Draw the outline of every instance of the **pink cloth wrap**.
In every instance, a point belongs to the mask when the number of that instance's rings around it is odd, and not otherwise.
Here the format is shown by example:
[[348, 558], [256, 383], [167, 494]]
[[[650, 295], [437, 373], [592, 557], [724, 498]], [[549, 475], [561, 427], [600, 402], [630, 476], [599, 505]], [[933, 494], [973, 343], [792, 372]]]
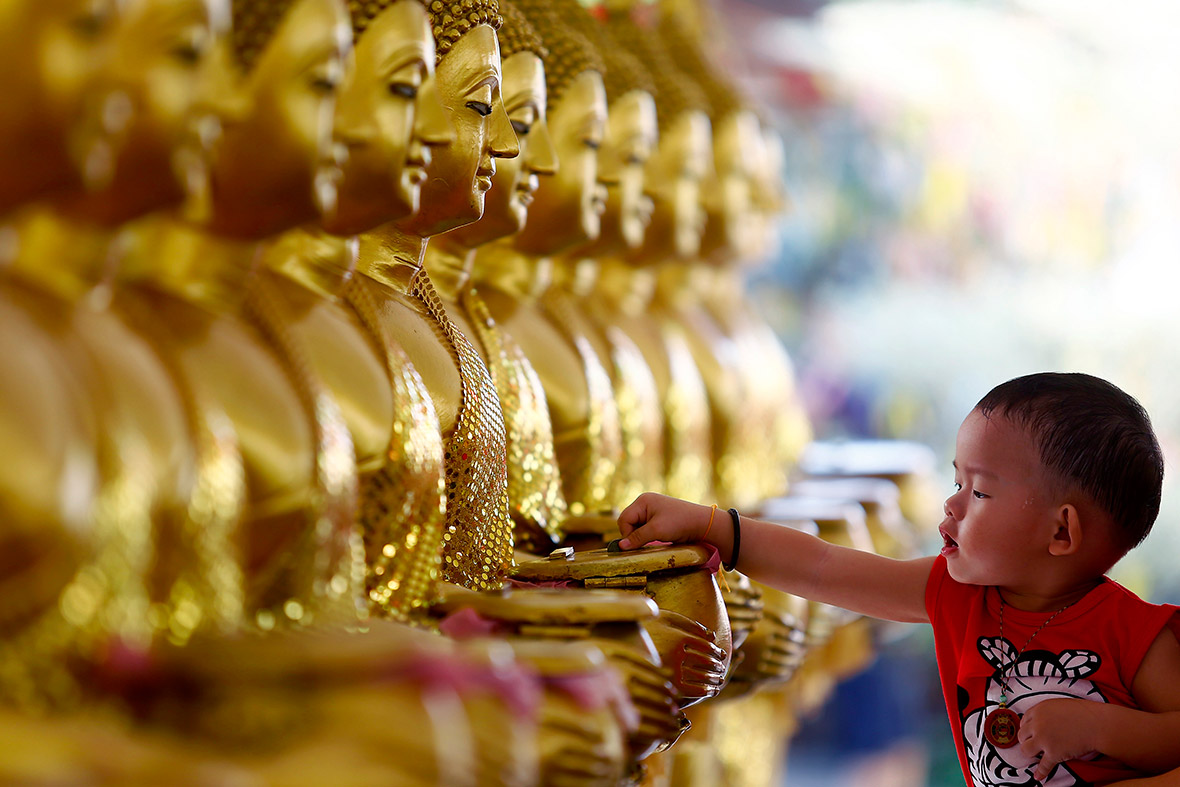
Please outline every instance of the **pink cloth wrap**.
[[502, 626], [495, 621], [483, 617], [471, 607], [465, 607], [448, 614], [439, 624], [439, 631], [449, 638], [459, 641], [480, 637], [494, 636], [502, 631]]
[[505, 704], [516, 717], [535, 721], [543, 690], [540, 678], [533, 670], [521, 664], [491, 665], [465, 661], [461, 654], [440, 655], [436, 654], [422, 654], [408, 659], [390, 668], [389, 679], [409, 681], [421, 687], [424, 692], [444, 690], [453, 691], [461, 697], [469, 697], [492, 694]]
[[621, 726], [629, 732], [637, 731], [640, 721], [640, 715], [633, 702], [620, 675], [612, 669], [606, 668], [596, 671], [550, 677], [544, 679], [545, 685], [570, 697], [581, 710], [594, 711], [609, 707]]

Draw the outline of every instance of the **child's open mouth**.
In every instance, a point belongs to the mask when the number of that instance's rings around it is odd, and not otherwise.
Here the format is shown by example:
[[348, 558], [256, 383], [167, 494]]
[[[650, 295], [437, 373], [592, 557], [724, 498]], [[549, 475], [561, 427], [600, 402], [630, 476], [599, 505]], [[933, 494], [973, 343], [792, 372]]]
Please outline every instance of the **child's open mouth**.
[[939, 531], [944, 541], [944, 545], [940, 552], [944, 556], [951, 554], [959, 548], [958, 544], [944, 529], [940, 527]]

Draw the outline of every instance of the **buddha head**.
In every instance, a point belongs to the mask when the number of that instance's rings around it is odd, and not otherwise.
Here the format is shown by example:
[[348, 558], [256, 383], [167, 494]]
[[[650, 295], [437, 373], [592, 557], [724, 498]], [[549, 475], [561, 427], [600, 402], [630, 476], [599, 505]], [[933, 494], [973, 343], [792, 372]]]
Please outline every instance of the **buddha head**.
[[701, 204], [702, 184], [712, 168], [712, 134], [707, 112], [709, 105], [703, 92], [681, 72], [658, 36], [651, 15], [614, 10], [607, 16], [607, 28], [617, 45], [634, 53], [649, 71], [655, 84], [659, 141], [645, 168], [645, 191], [652, 201], [652, 216], [641, 247], [628, 252], [626, 258], [636, 263], [649, 264], [672, 258], [689, 259], [699, 253], [705, 217]]
[[658, 33], [666, 48], [677, 53], [676, 64], [685, 76], [701, 88], [707, 98], [713, 135], [713, 167], [703, 194], [703, 207], [707, 216], [702, 243], [701, 255], [719, 262], [732, 257], [744, 257], [752, 254], [758, 242], [758, 228], [754, 217], [753, 192], [763, 156], [764, 143], [759, 118], [740, 90], [704, 49], [701, 40], [691, 34], [684, 19], [666, 12], [659, 19]]
[[780, 242], [780, 230], [779, 219], [790, 208], [790, 197], [785, 185], [784, 170], [786, 155], [783, 138], [774, 127], [764, 122], [762, 126], [762, 163], [756, 170], [752, 192], [757, 231], [757, 241], [751, 254], [745, 258], [752, 262], [761, 262], [773, 255]]
[[70, 153], [70, 136], [82, 118], [87, 85], [108, 51], [108, 34], [118, 11], [118, 0], [8, 0], [0, 4], [0, 73], [5, 74], [4, 97], [0, 104], [0, 172], [0, 214], [64, 187], [77, 187], [81, 182], [81, 172]]
[[225, 124], [211, 163], [207, 229], [214, 233], [245, 240], [260, 239], [313, 220], [334, 205], [339, 167], [332, 136], [335, 95], [351, 45], [352, 34], [343, 0], [232, 0], [233, 30], [233, 55], [246, 102], [243, 113]]
[[419, 0], [349, 0], [354, 42], [353, 61], [338, 92], [334, 134], [348, 151], [335, 208], [322, 217], [322, 226], [334, 234], [353, 235], [417, 212], [421, 190], [432, 147], [454, 142], [454, 135], [444, 116], [435, 81], [435, 42], [426, 8]]
[[520, 152], [516, 158], [500, 160], [485, 199], [484, 213], [479, 221], [453, 231], [446, 236], [465, 248], [474, 248], [497, 239], [515, 234], [525, 226], [530, 206], [542, 176], [553, 176], [558, 166], [546, 119], [547, 101], [544, 60], [548, 54], [537, 32], [515, 5], [501, 1], [500, 9], [504, 21], [498, 32], [503, 68], [502, 95], [505, 109], [518, 140]]
[[607, 113], [602, 61], [588, 40], [576, 31], [570, 19], [572, 15], [585, 13], [574, 0], [521, 0], [517, 3], [540, 34], [549, 53], [545, 74], [549, 103], [548, 124], [557, 160], [557, 174], [542, 179], [531, 207], [529, 221], [515, 240], [516, 249], [531, 255], [553, 255], [581, 245], [598, 237], [605, 195], [597, 180], [597, 155], [604, 138]]
[[598, 153], [598, 179], [607, 191], [599, 238], [579, 251], [588, 256], [606, 256], [641, 247], [651, 217], [652, 202], [644, 190], [644, 170], [655, 148], [658, 136], [654, 81], [637, 57], [612, 43], [599, 23], [592, 21], [597, 35], [591, 39], [597, 46], [606, 66], [605, 86], [608, 104], [608, 121], [604, 141]]
[[497, 159], [516, 157], [519, 152], [517, 140], [502, 101], [502, 66], [496, 30], [502, 22], [496, 0], [432, 0], [429, 10], [436, 48], [436, 85], [445, 116], [454, 132], [454, 141], [435, 148], [426, 167], [426, 179], [421, 188], [420, 211], [397, 225], [404, 231], [423, 237], [437, 235], [478, 220], [483, 215], [485, 196], [491, 187]]
[[83, 166], [84, 189], [67, 192], [57, 203], [67, 214], [105, 225], [116, 225], [151, 211], [183, 202], [186, 182], [203, 159], [190, 148], [208, 146], [217, 135], [222, 118], [233, 118], [241, 108], [229, 56], [229, 0], [124, 0], [121, 14], [111, 29], [109, 54], [91, 82], [87, 114], [75, 137]]

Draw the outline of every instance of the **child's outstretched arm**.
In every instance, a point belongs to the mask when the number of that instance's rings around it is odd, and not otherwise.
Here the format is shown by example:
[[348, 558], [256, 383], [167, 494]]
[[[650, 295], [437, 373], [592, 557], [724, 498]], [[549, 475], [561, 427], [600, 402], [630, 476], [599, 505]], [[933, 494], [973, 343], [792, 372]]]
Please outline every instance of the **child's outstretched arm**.
[[[929, 622], [925, 606], [925, 589], [934, 558], [901, 561], [831, 544], [799, 530], [742, 516], [740, 520], [740, 544], [737, 569], [759, 582], [800, 596], [878, 618], [908, 622]], [[727, 567], [733, 563], [734, 528], [730, 515], [723, 509], [713, 514], [711, 507], [653, 493], [643, 493], [619, 515], [622, 549], [633, 549], [652, 541], [683, 542], [705, 541], [717, 547]]]

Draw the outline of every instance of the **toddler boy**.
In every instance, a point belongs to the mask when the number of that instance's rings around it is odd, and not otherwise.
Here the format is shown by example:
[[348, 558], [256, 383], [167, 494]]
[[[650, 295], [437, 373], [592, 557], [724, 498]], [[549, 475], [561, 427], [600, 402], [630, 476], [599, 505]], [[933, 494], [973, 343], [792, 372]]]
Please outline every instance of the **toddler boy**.
[[1146, 603], [1104, 575], [1127, 551], [1145, 539], [1159, 511], [1163, 458], [1146, 413], [1136, 400], [1106, 381], [1084, 374], [1041, 373], [1011, 380], [990, 391], [962, 422], [956, 444], [955, 491], [945, 502], [940, 556], [901, 561], [829, 544], [799, 531], [653, 493], [644, 493], [620, 514], [621, 548], [632, 549], [652, 541], [707, 541], [719, 549], [726, 566], [782, 590], [881, 619], [931, 623], [946, 706], [965, 779], [973, 785], [1101, 785], [1180, 767], [1180, 617], [1176, 607]]

